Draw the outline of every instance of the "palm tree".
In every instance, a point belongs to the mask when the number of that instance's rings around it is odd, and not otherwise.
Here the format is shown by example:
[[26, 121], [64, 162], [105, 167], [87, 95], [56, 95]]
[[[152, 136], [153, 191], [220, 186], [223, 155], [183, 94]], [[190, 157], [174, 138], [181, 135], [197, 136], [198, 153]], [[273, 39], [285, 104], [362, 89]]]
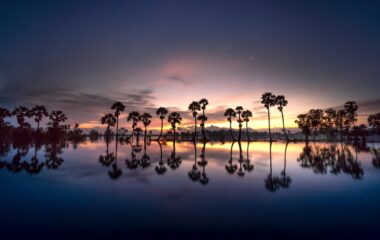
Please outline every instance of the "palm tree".
[[120, 113], [124, 111], [125, 110], [125, 106], [120, 102], [118, 101], [114, 103], [111, 107], [112, 110], [115, 110], [114, 116], [115, 116], [117, 120], [116, 121], [116, 136], [118, 136], [119, 121], [119, 117]]
[[151, 120], [152, 118], [151, 114], [145, 112], [145, 114], [144, 112], [141, 116], [141, 120], [143, 124], [145, 129], [144, 132], [144, 140], [146, 143], [147, 131], [147, 127], [151, 124]]
[[246, 124], [246, 128], [247, 140], [250, 141], [249, 133], [248, 128], [248, 126], [249, 118], [253, 116], [251, 111], [250, 110], [246, 110], [242, 112], [242, 116], [243, 120]]
[[200, 112], [201, 108], [200, 103], [195, 101], [193, 101], [188, 107], [188, 108], [192, 113], [193, 118], [194, 116], [194, 136], [193, 140], [196, 141], [197, 137], [197, 115], [199, 110]]
[[237, 121], [239, 126], [239, 130], [238, 141], [242, 140], [241, 139], [241, 131], [243, 119], [242, 121], [241, 116], [243, 109], [243, 107], [241, 106], [237, 106], [236, 109], [235, 109], [238, 116], [238, 117]]
[[158, 140], [157, 144], [158, 142], [160, 149], [160, 160], [158, 164], [155, 168], [155, 169], [157, 173], [157, 174], [162, 175], [166, 172], [166, 168], [163, 161], [162, 146], [160, 142]]
[[110, 127], [111, 127], [115, 126], [116, 122], [116, 118], [115, 117], [112, 113], [107, 113], [109, 114], [105, 114], [101, 119], [101, 123], [102, 125], [107, 124], [107, 128], [106, 133], [107, 131], [107, 136], [109, 136], [110, 132]]
[[45, 106], [39, 105], [35, 105], [30, 111], [30, 116], [34, 117], [35, 122], [37, 122], [37, 131], [41, 130], [40, 129], [40, 121], [44, 118], [42, 117], [47, 117], [49, 115], [47, 110]]
[[168, 121], [171, 125], [173, 130], [174, 136], [174, 141], [173, 139], [174, 143], [176, 139], [176, 124], [180, 124], [182, 120], [182, 118], [179, 113], [175, 112], [172, 112], [168, 117]]
[[283, 132], [284, 132], [287, 143], [289, 141], [288, 136], [286, 132], [284, 120], [283, 109], [286, 105], [287, 107], [288, 102], [283, 95], [278, 95], [277, 97], [276, 95], [275, 101], [275, 105], [277, 105], [282, 117], [283, 128]]
[[266, 109], [267, 107], [268, 117], [268, 125], [270, 141], [272, 141], [271, 127], [270, 122], [270, 107], [274, 106], [275, 104], [275, 95], [269, 92], [267, 92], [263, 94], [261, 98], [262, 99], [261, 103], [263, 104]]
[[297, 116], [297, 120], [295, 120], [295, 122], [301, 130], [304, 135], [305, 135], [305, 140], [307, 144], [309, 141], [309, 136], [311, 133], [311, 121], [309, 116], [307, 115], [309, 114], [300, 114]]
[[225, 118], [226, 117], [230, 124], [230, 132], [232, 140], [235, 141], [232, 130], [232, 118], [235, 117], [236, 117], [236, 113], [234, 109], [230, 108], [227, 108], [224, 114]]
[[30, 113], [28, 108], [23, 106], [18, 106], [20, 107], [14, 107], [16, 108], [12, 111], [12, 115], [15, 115], [20, 128], [25, 128], [30, 127], [30, 125], [29, 123], [25, 121], [25, 117], [30, 117]]
[[235, 173], [237, 169], [237, 165], [235, 164], [233, 164], [233, 146], [235, 142], [234, 140], [231, 144], [230, 153], [230, 160], [228, 161], [228, 165], [225, 166], [226, 171], [231, 175]]
[[66, 116], [62, 111], [58, 110], [59, 111], [52, 111], [49, 115], [49, 120], [48, 125], [52, 126], [53, 128], [57, 128], [61, 127], [58, 125], [62, 122], [68, 121]]
[[207, 121], [207, 117], [205, 115], [205, 111], [206, 107], [209, 103], [207, 99], [206, 98], [202, 98], [199, 102], [200, 106], [201, 104], [202, 114], [203, 116], [201, 125], [202, 127], [202, 132], [203, 140], [206, 140], [205, 127], [205, 121]]
[[12, 116], [11, 112], [7, 109], [5, 108], [1, 108], [0, 106], [0, 127], [2, 127], [8, 124], [5, 122], [5, 118], [10, 117]]
[[194, 163], [192, 167], [191, 171], [188, 172], [188, 175], [190, 179], [194, 182], [198, 181], [200, 177], [200, 172], [197, 167], [197, 151], [196, 142], [193, 142], [194, 148]]
[[[204, 126], [206, 125], [204, 125], [208, 118], [204, 115], [200, 115], [196, 118], [200, 121], [201, 121], [201, 124], [200, 125], [203, 130], [204, 128]], [[202, 141], [206, 141], [207, 139], [205, 138], [205, 134], [204, 132], [202, 139]]]
[[358, 107], [358, 106], [355, 101], [349, 101], [345, 103], [344, 108], [344, 109], [346, 113], [346, 117], [345, 126], [348, 139], [350, 140], [350, 129], [355, 126], [355, 122], [356, 124], [358, 113], [357, 115]]
[[131, 135], [132, 137], [135, 132], [135, 130], [137, 125], [140, 120], [140, 116], [139, 112], [135, 111], [131, 111], [133, 112], [130, 112], [127, 118], [127, 122], [132, 122], [132, 131]]
[[162, 136], [163, 130], [163, 120], [164, 120], [166, 115], [168, 114], [168, 110], [167, 109], [163, 107], [159, 107], [156, 112], [156, 113], [159, 117], [161, 120], [161, 129], [160, 134], [157, 140], [157, 141], [161, 141], [160, 140]]

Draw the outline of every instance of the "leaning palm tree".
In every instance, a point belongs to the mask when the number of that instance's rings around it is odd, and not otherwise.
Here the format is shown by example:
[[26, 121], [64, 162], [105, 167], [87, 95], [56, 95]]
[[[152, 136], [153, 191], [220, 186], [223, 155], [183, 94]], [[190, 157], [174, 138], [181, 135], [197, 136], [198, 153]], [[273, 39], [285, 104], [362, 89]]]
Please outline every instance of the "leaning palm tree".
[[167, 109], [163, 107], [159, 107], [156, 112], [156, 113], [159, 117], [161, 121], [161, 127], [160, 134], [157, 140], [158, 142], [161, 139], [163, 131], [163, 120], [164, 120], [166, 115], [168, 114], [168, 110]]
[[235, 117], [236, 117], [236, 113], [234, 109], [230, 108], [227, 108], [224, 114], [225, 118], [226, 117], [230, 124], [230, 132], [232, 140], [235, 141], [232, 130], [232, 118]]
[[283, 95], [277, 95], [275, 99], [275, 105], [277, 105], [282, 117], [283, 129], [284, 135], [285, 133], [285, 138], [287, 142], [289, 141], [288, 136], [286, 132], [284, 120], [283, 109], [286, 105], [287, 107], [288, 102]]
[[250, 141], [249, 133], [248, 128], [248, 126], [249, 118], [252, 117], [252, 112], [250, 110], [246, 110], [242, 112], [242, 116], [243, 120], [246, 124], [246, 128], [247, 140]]
[[199, 110], [200, 112], [201, 108], [200, 103], [195, 101], [193, 101], [188, 107], [188, 108], [192, 113], [193, 118], [194, 116], [194, 136], [193, 140], [196, 141], [197, 137], [197, 115]]
[[201, 124], [202, 128], [202, 132], [203, 140], [206, 140], [205, 125], [205, 121], [207, 121], [207, 117], [205, 115], [205, 111], [206, 107], [209, 103], [207, 99], [206, 98], [202, 98], [199, 102], [200, 106], [201, 104], [202, 114], [204, 117]]
[[137, 125], [140, 120], [140, 116], [139, 112], [135, 111], [131, 111], [133, 112], [130, 112], [127, 118], [127, 122], [132, 122], [132, 131], [131, 135], [132, 137], [134, 133], [135, 135], [135, 130]]
[[116, 136], [118, 136], [119, 121], [119, 117], [120, 113], [124, 111], [125, 110], [125, 106], [120, 102], [118, 101], [114, 103], [111, 107], [112, 110], [115, 110], [114, 116], [116, 117]]
[[168, 122], [171, 124], [174, 136], [173, 142], [174, 141], [175, 143], [176, 137], [176, 124], [180, 124], [182, 120], [182, 118], [179, 113], [175, 112], [172, 112], [168, 117]]
[[275, 104], [275, 95], [269, 92], [265, 93], [264, 93], [261, 98], [262, 99], [261, 103], [263, 104], [266, 109], [267, 107], [268, 115], [268, 122], [269, 136], [271, 142], [272, 140], [271, 128], [270, 121], [270, 107], [274, 106]]
[[243, 109], [243, 107], [241, 106], [237, 106], [236, 109], [235, 109], [238, 116], [237, 123], [238, 121], [239, 126], [239, 130], [238, 141], [242, 140], [241, 139], [241, 131], [243, 119], [242, 121], [241, 116]]
[[108, 136], [110, 132], [110, 127], [111, 127], [115, 126], [116, 122], [116, 119], [114, 115], [110, 113], [103, 115], [101, 119], [101, 123], [102, 125], [106, 124], [107, 125], [107, 129], [106, 132]]
[[45, 106], [39, 105], [35, 105], [30, 111], [29, 113], [31, 117], [34, 117], [34, 119], [37, 124], [37, 129], [35, 130], [39, 131], [40, 129], [40, 121], [44, 118], [42, 117], [47, 117], [49, 114]]
[[145, 112], [145, 114], [144, 112], [141, 116], [141, 120], [143, 124], [145, 129], [144, 130], [144, 140], [146, 143], [147, 131], [147, 127], [151, 124], [151, 120], [152, 118], [151, 114]]

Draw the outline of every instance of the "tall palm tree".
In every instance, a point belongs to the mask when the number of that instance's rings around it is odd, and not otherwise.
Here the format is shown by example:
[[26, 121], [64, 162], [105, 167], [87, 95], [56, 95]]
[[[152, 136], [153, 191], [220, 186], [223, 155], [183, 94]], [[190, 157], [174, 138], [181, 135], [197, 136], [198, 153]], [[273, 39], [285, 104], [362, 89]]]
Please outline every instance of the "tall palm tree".
[[202, 115], [204, 116], [202, 119], [202, 125], [201, 123], [202, 128], [202, 132], [203, 140], [206, 140], [205, 125], [205, 121], [207, 121], [207, 117], [205, 115], [205, 111], [206, 107], [209, 103], [207, 99], [206, 98], [202, 98], [199, 102], [199, 103], [201, 106], [202, 111]]
[[238, 122], [239, 129], [238, 140], [239, 142], [241, 139], [241, 132], [243, 119], [242, 121], [241, 116], [243, 109], [243, 107], [241, 106], [237, 106], [235, 109], [238, 116], [237, 122]]
[[25, 128], [30, 127], [30, 125], [29, 123], [25, 121], [25, 117], [30, 117], [30, 113], [28, 108], [23, 106], [17, 106], [19, 107], [14, 107], [16, 108], [12, 111], [12, 115], [16, 116], [17, 120], [18, 123], [20, 128]]
[[110, 127], [111, 127], [115, 126], [116, 122], [116, 118], [115, 117], [112, 113], [108, 113], [101, 117], [101, 123], [102, 125], [107, 124], [107, 129], [106, 131], [108, 136], [110, 132]]
[[269, 92], [267, 92], [263, 94], [261, 98], [262, 99], [261, 103], [263, 104], [266, 109], [267, 107], [268, 117], [268, 125], [270, 141], [272, 141], [271, 127], [270, 120], [270, 107], [274, 106], [275, 104], [275, 95]]
[[201, 108], [200, 103], [195, 101], [193, 101], [188, 107], [188, 108], [192, 113], [193, 118], [194, 116], [194, 136], [193, 140], [196, 141], [197, 137], [197, 115], [199, 110], [200, 112]]
[[182, 118], [179, 113], [175, 112], [172, 112], [168, 117], [168, 122], [171, 124], [174, 135], [174, 141], [173, 139], [174, 143], [176, 139], [176, 124], [180, 124], [182, 120]]
[[140, 113], [136, 111], [131, 111], [133, 112], [130, 112], [127, 118], [127, 122], [132, 122], [132, 131], [131, 135], [132, 137], [134, 133], [135, 135], [135, 130], [137, 125], [140, 120]]
[[248, 128], [248, 126], [249, 118], [253, 116], [251, 111], [250, 110], [246, 110], [242, 112], [242, 116], [243, 120], [246, 124], [246, 128], [247, 140], [250, 141], [249, 133]]
[[[201, 124], [200, 125], [202, 129], [204, 129], [205, 123], [206, 122], [208, 118], [204, 115], [202, 115], [204, 114], [200, 115], [196, 118], [200, 121], [201, 121]], [[205, 136], [205, 131], [204, 134], [202, 136], [202, 141], [206, 141], [207, 140]]]
[[116, 136], [120, 135], [119, 134], [118, 130], [119, 128], [119, 117], [120, 113], [124, 111], [125, 110], [125, 106], [120, 102], [118, 101], [114, 103], [113, 104], [111, 107], [112, 110], [115, 110], [114, 116], [116, 117]]
[[167, 109], [163, 107], [159, 107], [156, 111], [156, 113], [159, 117], [161, 121], [161, 127], [160, 134], [157, 140], [157, 141], [161, 141], [160, 140], [162, 136], [163, 130], [163, 120], [164, 120], [166, 115], [168, 114], [168, 110]]
[[283, 95], [278, 95], [277, 97], [276, 95], [275, 101], [275, 105], [277, 105], [282, 117], [283, 128], [283, 132], [284, 132], [287, 143], [289, 141], [288, 136], [286, 132], [284, 120], [283, 109], [286, 105], [287, 107], [288, 102]]
[[40, 121], [44, 118], [42, 117], [47, 117], [49, 114], [45, 106], [39, 105], [35, 105], [30, 111], [30, 116], [34, 117], [34, 119], [37, 124], [37, 131], [41, 130], [40, 129]]
[[236, 113], [234, 109], [230, 108], [227, 108], [224, 114], [225, 118], [226, 117], [230, 124], [230, 132], [232, 140], [235, 141], [232, 130], [232, 118], [235, 117], [236, 117]]
[[151, 124], [151, 120], [152, 118], [151, 114], [145, 112], [145, 114], [144, 112], [141, 116], [141, 120], [143, 124], [145, 129], [144, 132], [144, 140], [146, 143], [147, 131], [147, 127]]

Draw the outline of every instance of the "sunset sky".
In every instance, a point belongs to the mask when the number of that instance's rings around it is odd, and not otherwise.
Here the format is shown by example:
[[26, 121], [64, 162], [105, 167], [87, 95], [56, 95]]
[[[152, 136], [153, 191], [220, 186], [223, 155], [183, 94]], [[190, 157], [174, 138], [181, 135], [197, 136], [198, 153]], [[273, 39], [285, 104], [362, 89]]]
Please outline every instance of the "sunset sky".
[[[85, 128], [97, 127], [102, 114], [112, 111], [108, 109], [115, 100], [123, 102], [127, 107], [126, 112], [134, 110], [154, 112], [157, 107], [162, 106], [181, 112], [185, 119], [182, 126], [192, 125], [192, 119], [186, 110], [189, 102], [206, 97], [210, 103], [207, 112], [209, 119], [207, 125], [228, 126], [222, 114], [226, 108], [240, 105], [253, 111], [252, 127], [256, 129], [267, 128], [266, 113], [260, 103], [261, 94], [267, 91], [287, 96], [289, 104], [285, 109], [287, 127], [295, 127], [294, 121], [296, 116], [313, 108], [341, 107], [345, 101], [354, 100], [359, 103], [361, 122], [369, 113], [380, 112], [380, 24], [380, 1], [214, 1], [210, 0], [196, 1], [147, 1], [13, 1], [0, 2], [0, 106], [11, 108], [18, 105], [44, 104], [50, 109], [60, 109], [67, 113], [71, 123], [78, 122]], [[276, 108], [272, 108], [274, 127], [281, 127], [280, 115]], [[123, 114], [122, 125], [127, 125]], [[158, 121], [154, 121], [153, 127], [158, 127]]]

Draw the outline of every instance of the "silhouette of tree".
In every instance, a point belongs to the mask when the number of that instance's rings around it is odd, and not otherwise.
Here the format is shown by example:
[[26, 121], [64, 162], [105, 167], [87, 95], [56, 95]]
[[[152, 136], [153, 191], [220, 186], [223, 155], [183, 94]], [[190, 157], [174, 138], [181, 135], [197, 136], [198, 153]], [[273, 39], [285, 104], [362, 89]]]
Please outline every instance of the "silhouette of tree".
[[206, 118], [205, 111], [206, 107], [209, 103], [207, 99], [206, 98], [202, 98], [199, 102], [200, 105], [202, 110], [202, 116], [204, 117], [199, 118], [199, 117], [197, 118], [201, 120], [201, 124], [202, 134], [203, 140], [206, 140], [205, 125], [206, 120], [207, 122], [207, 116]]
[[354, 137], [355, 142], [358, 144], [360, 136], [362, 139], [362, 143], [365, 144], [367, 135], [368, 135], [368, 131], [366, 126], [363, 124], [359, 124], [361, 125], [355, 126], [352, 129], [352, 134]]
[[182, 161], [181, 162], [181, 157], [176, 155], [176, 142], [174, 137], [173, 144], [173, 149], [171, 154], [167, 161], [168, 164], [170, 168], [174, 170], [175, 169], [179, 168], [180, 165]]
[[118, 145], [118, 138], [116, 138], [115, 147], [115, 155], [114, 162], [111, 166], [111, 170], [109, 171], [108, 172], [109, 177], [114, 180], [116, 180], [122, 175], [122, 171], [120, 167], [117, 164]]
[[155, 168], [156, 171], [158, 175], [163, 175], [166, 171], [167, 170], [165, 166], [165, 162], [164, 164], [163, 159], [162, 147], [161, 143], [158, 141], [157, 143], [159, 144], [160, 152], [160, 160], [158, 164]]
[[235, 141], [235, 139], [233, 135], [232, 128], [232, 118], [235, 117], [236, 117], [236, 113], [234, 109], [230, 108], [227, 108], [224, 114], [225, 118], [226, 117], [230, 124], [230, 132], [232, 140]]
[[127, 168], [132, 169], [136, 169], [138, 167], [139, 163], [139, 162], [136, 157], [136, 154], [135, 153], [139, 151], [131, 144], [133, 143], [130, 143], [131, 149], [131, 160], [127, 159], [125, 160], [127, 167]]
[[7, 126], [8, 124], [5, 120], [5, 118], [9, 117], [8, 118], [12, 116], [12, 113], [7, 109], [5, 108], [1, 108], [0, 106], [0, 128]]
[[289, 141], [288, 135], [287, 135], [285, 127], [284, 119], [283, 108], [287, 106], [288, 102], [283, 95], [277, 95], [275, 99], [275, 105], [279, 106], [277, 107], [281, 114], [282, 118], [283, 127], [283, 131], [285, 135], [286, 141]]
[[246, 110], [242, 112], [242, 117], [243, 119], [246, 124], [246, 131], [248, 143], [250, 140], [249, 132], [248, 128], [249, 118], [252, 117], [252, 112], [250, 110]]
[[302, 132], [305, 136], [305, 141], [307, 142], [309, 141], [309, 137], [311, 133], [311, 122], [309, 116], [306, 114], [300, 114], [297, 116], [297, 120], [295, 120], [295, 122], [298, 126], [298, 128], [300, 128]]
[[237, 165], [235, 164], [233, 164], [233, 155], [232, 157], [233, 146], [235, 142], [234, 140], [231, 144], [230, 153], [230, 158], [228, 162], [228, 165], [225, 166], [226, 171], [231, 175], [235, 173], [237, 169]]
[[239, 167], [237, 171], [237, 175], [240, 177], [244, 177], [245, 173], [243, 170], [242, 165], [242, 164], [244, 161], [242, 150], [241, 142], [239, 141], [238, 140], [239, 152]]
[[143, 124], [145, 129], [144, 130], [144, 140], [146, 143], [147, 133], [147, 127], [151, 124], [151, 120], [152, 118], [151, 114], [144, 112], [141, 116], [141, 120]]
[[107, 127], [106, 134], [108, 138], [110, 134], [110, 127], [111, 127], [115, 126], [116, 122], [116, 119], [114, 115], [110, 113], [106, 114], [101, 118], [101, 123], [102, 125], [107, 124]]
[[238, 119], [237, 120], [239, 128], [238, 140], [240, 143], [241, 139], [241, 132], [243, 120], [242, 121], [241, 116], [243, 109], [243, 107], [241, 106], [237, 106], [235, 110], [236, 110], [236, 114], [238, 115]]
[[140, 121], [140, 113], [136, 111], [131, 111], [133, 112], [130, 112], [127, 118], [127, 122], [132, 122], [132, 131], [131, 135], [132, 137], [134, 133], [135, 135], [135, 130], [139, 121]]
[[281, 173], [281, 178], [280, 176], [279, 182], [280, 186], [284, 188], [288, 188], [292, 180], [291, 181], [290, 175], [289, 177], [286, 173], [287, 154], [287, 152], [288, 142], [286, 142], [284, 153], [284, 167], [282, 172]]
[[357, 115], [358, 107], [358, 106], [355, 101], [349, 101], [345, 103], [344, 108], [346, 114], [346, 118], [344, 123], [345, 127], [345, 130], [347, 134], [348, 139], [350, 139], [350, 130], [355, 124], [356, 123], [358, 114]]
[[194, 182], [197, 182], [200, 178], [200, 172], [197, 167], [197, 151], [196, 142], [193, 142], [194, 148], [194, 164], [192, 165], [192, 169], [188, 173], [189, 178]]
[[112, 110], [115, 110], [114, 116], [116, 117], [116, 136], [119, 136], [119, 119], [120, 113], [124, 111], [125, 110], [125, 106], [120, 102], [118, 101], [114, 103], [113, 104], [111, 107]]
[[28, 108], [23, 106], [17, 106], [19, 107], [14, 107], [16, 108], [12, 111], [12, 115], [16, 116], [18, 124], [19, 124], [19, 128], [29, 128], [30, 126], [30, 124], [29, 123], [25, 121], [25, 117], [30, 117], [30, 113]]
[[67, 121], [67, 117], [66, 116], [62, 111], [58, 110], [59, 111], [52, 111], [49, 115], [49, 120], [48, 125], [52, 126], [54, 128], [58, 128], [60, 127], [60, 123]]
[[339, 110], [337, 113], [337, 115], [335, 121], [335, 125], [339, 133], [340, 137], [340, 141], [342, 142], [343, 141], [343, 137], [344, 125], [345, 127], [344, 123], [346, 122], [346, 114], [345, 110]]
[[373, 166], [376, 168], [380, 168], [380, 149], [372, 148], [371, 149], [372, 161]]
[[157, 140], [157, 141], [161, 141], [160, 140], [162, 136], [163, 130], [163, 122], [165, 118], [165, 117], [168, 113], [168, 110], [167, 109], [163, 107], [159, 107], [156, 112], [156, 113], [159, 117], [161, 121], [161, 127], [160, 134]]
[[271, 192], [274, 192], [279, 189], [279, 182], [278, 178], [273, 176], [272, 173], [272, 142], [269, 143], [270, 149], [269, 153], [270, 157], [270, 171], [266, 179], [265, 180], [265, 185], [267, 190]]
[[249, 157], [249, 149], [250, 143], [248, 140], [247, 147], [247, 157], [243, 164], [243, 166], [244, 170], [250, 172], [254, 169], [254, 165], [250, 163], [252, 162], [251, 161]]
[[64, 143], [62, 142], [53, 141], [51, 142], [45, 146], [45, 159], [46, 157], [45, 163], [45, 167], [46, 165], [48, 169], [56, 169], [60, 167], [64, 161], [64, 159], [60, 156], [63, 152], [62, 147], [63, 149]]
[[335, 124], [336, 122], [337, 115], [337, 111], [336, 110], [332, 108], [329, 108], [324, 111], [324, 112], [322, 124], [323, 133], [327, 135], [331, 138], [335, 139], [337, 128]]
[[[380, 112], [375, 114], [369, 115], [369, 117], [367, 119], [369, 127], [371, 128], [371, 132], [376, 134], [380, 134]], [[1, 122], [1, 118], [0, 116], [0, 120]]]
[[136, 135], [136, 145], [139, 146], [140, 146], [139, 143], [140, 136], [142, 132], [142, 130], [139, 126], [138, 128], [134, 128], [136, 129], [134, 130]]
[[182, 120], [182, 119], [179, 113], [175, 112], [172, 112], [168, 117], [168, 122], [171, 124], [174, 136], [174, 140], [173, 141], [177, 140], [176, 139], [176, 124], [180, 124]]
[[313, 138], [314, 142], [316, 140], [315, 138], [316, 136], [319, 132], [320, 127], [322, 126], [323, 114], [323, 110], [319, 109], [311, 109], [308, 114], [308, 116], [310, 119], [311, 126], [313, 130]]
[[263, 104], [266, 109], [267, 107], [268, 117], [268, 121], [269, 137], [270, 139], [268, 140], [272, 141], [271, 127], [270, 120], [270, 107], [271, 107], [275, 105], [275, 95], [269, 92], [267, 92], [263, 94], [261, 98], [262, 99], [261, 103]]
[[192, 113], [192, 115], [194, 119], [194, 136], [193, 140], [196, 141], [197, 137], [197, 115], [199, 110], [200, 112], [201, 108], [200, 103], [195, 101], [193, 101], [188, 107], [188, 111], [189, 109]]
[[32, 158], [29, 164], [25, 162], [25, 170], [30, 174], [36, 174], [40, 173], [43, 167], [44, 167], [44, 163], [40, 162], [37, 156], [37, 152], [41, 147], [42, 146], [36, 143], [35, 146], [34, 156]]
[[34, 117], [34, 119], [37, 124], [37, 129], [35, 130], [39, 131], [40, 129], [40, 123], [43, 118], [44, 117], [48, 117], [49, 114], [45, 106], [40, 105], [36, 105], [30, 110], [29, 115], [32, 117]]
[[202, 168], [202, 172], [200, 176], [199, 181], [202, 185], [206, 185], [209, 181], [209, 179], [206, 173], [205, 169], [208, 163], [206, 159], [206, 141], [203, 141], [203, 143], [202, 152], [200, 158], [201, 156], [201, 161], [198, 162], [198, 166], [199, 164]]

